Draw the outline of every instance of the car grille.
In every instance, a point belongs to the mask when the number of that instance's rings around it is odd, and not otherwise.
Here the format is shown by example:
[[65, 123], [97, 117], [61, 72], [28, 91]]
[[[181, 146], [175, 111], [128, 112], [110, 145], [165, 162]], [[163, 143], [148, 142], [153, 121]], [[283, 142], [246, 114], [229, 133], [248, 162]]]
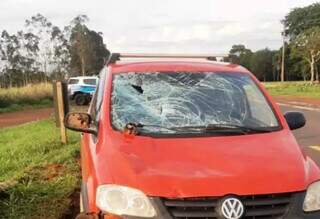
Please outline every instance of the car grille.
[[[238, 197], [242, 202], [245, 208], [245, 212], [242, 218], [247, 219], [278, 219], [283, 217], [287, 211], [292, 197], [292, 193], [287, 193], [283, 194], [259, 195], [242, 196]], [[217, 219], [218, 215], [215, 208], [217, 207], [220, 197], [208, 197], [204, 198], [193, 198], [173, 199], [161, 198], [163, 204], [166, 208], [173, 218], [182, 219], [190, 219], [188, 218], [197, 219]]]

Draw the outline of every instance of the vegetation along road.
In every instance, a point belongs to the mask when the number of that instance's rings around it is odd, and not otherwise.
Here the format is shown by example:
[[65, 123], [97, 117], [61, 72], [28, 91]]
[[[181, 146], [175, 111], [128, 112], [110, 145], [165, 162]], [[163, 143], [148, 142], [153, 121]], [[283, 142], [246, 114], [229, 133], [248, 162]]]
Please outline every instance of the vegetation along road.
[[79, 142], [80, 136], [78, 133], [68, 132], [69, 143], [66, 145], [62, 145], [59, 140], [59, 129], [56, 128], [53, 120], [48, 119], [13, 127], [0, 129], [0, 188], [0, 218], [37, 218], [56, 219], [73, 218], [75, 212], [79, 210], [78, 201], [77, 199], [79, 190], [80, 181], [80, 170], [78, 160], [80, 155], [79, 150]]

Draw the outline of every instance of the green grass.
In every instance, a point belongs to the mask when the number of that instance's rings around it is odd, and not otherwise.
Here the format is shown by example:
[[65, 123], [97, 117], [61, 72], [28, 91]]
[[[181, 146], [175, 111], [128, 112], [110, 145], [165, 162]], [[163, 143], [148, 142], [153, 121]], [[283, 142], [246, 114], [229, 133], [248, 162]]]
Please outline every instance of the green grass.
[[48, 84], [42, 83], [44, 84], [40, 84], [30, 85], [25, 87], [15, 88], [4, 89], [0, 89], [0, 113], [18, 111], [26, 109], [42, 108], [47, 107], [51, 107], [53, 104], [52, 87], [51, 83], [46, 83]]
[[312, 84], [308, 82], [265, 82], [267, 83], [263, 83], [268, 91], [269, 91], [271, 95], [276, 96], [288, 96], [299, 97], [316, 98], [320, 98], [320, 84]]
[[23, 125], [12, 128], [0, 129], [0, 218], [60, 218], [67, 213], [71, 203], [71, 196], [75, 191], [79, 189], [80, 170], [78, 162], [79, 154], [79, 134], [69, 132], [69, 145], [62, 145], [59, 141], [59, 130], [54, 126], [54, 122], [50, 120], [44, 120], [42, 121]]

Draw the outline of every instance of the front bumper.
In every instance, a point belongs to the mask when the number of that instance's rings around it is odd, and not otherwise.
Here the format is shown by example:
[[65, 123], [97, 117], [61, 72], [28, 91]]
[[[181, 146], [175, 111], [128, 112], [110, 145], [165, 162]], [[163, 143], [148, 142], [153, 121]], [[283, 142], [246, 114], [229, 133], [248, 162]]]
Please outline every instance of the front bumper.
[[[303, 210], [303, 204], [306, 193], [304, 192], [293, 193], [292, 199], [288, 207], [287, 211], [283, 216], [279, 218], [279, 216], [269, 217], [267, 218], [284, 219], [320, 219], [320, 211], [309, 213], [305, 213]], [[160, 198], [150, 198], [152, 203], [155, 208], [157, 212], [157, 216], [152, 219], [175, 219], [168, 211], [166, 207], [164, 205]], [[124, 216], [120, 218], [127, 219], [143, 219], [141, 218], [125, 216]], [[247, 218], [255, 218], [253, 217], [246, 217], [245, 214], [242, 218], [246, 219]], [[218, 219], [220, 219], [219, 217], [215, 217]], [[212, 219], [215, 219], [213, 216]]]
[[[279, 217], [279, 216], [269, 217], [267, 218], [273, 219], [271, 218], [278, 219], [320, 219], [320, 211], [309, 213], [305, 213], [303, 210], [303, 204], [306, 193], [304, 192], [296, 192], [298, 193], [293, 193], [292, 198], [286, 212], [283, 216]], [[161, 199], [162, 198], [152, 197], [150, 200], [156, 210], [157, 214], [157, 216], [151, 219], [176, 219], [170, 213], [166, 207]], [[81, 218], [86, 219], [146, 219], [146, 218], [127, 216], [120, 216], [122, 217], [115, 216], [99, 215], [101, 216], [96, 215], [96, 216], [91, 215], [88, 217], [79, 217], [79, 219]], [[225, 219], [218, 216], [216, 217], [210, 217], [210, 219]], [[250, 217], [249, 217], [244, 215], [242, 218], [245, 219], [250, 219], [255, 217]], [[186, 218], [191, 218], [192, 219], [192, 217], [188, 217]]]

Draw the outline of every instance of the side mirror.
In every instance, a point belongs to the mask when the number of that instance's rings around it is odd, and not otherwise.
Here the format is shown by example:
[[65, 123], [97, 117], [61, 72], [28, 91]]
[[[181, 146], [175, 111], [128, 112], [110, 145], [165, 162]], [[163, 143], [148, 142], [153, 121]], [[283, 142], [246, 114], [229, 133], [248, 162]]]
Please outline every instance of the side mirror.
[[303, 113], [299, 112], [286, 112], [284, 116], [288, 124], [290, 129], [293, 130], [298, 129], [306, 125], [306, 120]]
[[90, 114], [86, 113], [83, 113], [71, 112], [66, 115], [64, 123], [66, 128], [68, 128], [68, 129], [80, 132], [89, 133], [96, 135], [97, 134], [97, 130], [95, 126], [92, 123], [92, 118]]

